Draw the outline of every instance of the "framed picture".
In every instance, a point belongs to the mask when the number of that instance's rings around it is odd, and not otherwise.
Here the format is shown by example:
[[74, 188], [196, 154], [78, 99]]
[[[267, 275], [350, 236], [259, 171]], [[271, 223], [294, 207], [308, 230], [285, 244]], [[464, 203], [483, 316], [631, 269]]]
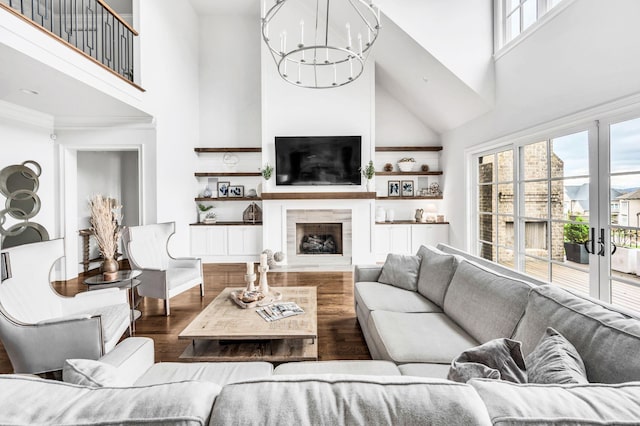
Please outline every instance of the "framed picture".
[[400, 197], [400, 181], [388, 181], [388, 196], [391, 197]]
[[244, 186], [242, 185], [232, 185], [228, 187], [228, 197], [233, 198], [240, 198], [244, 197]]
[[217, 181], [217, 190], [218, 198], [224, 198], [229, 196], [229, 192], [230, 182], [219, 181], [218, 183]]
[[407, 181], [402, 180], [404, 181], [401, 181], [401, 196], [404, 197], [413, 197], [414, 195], [414, 181], [410, 180], [405, 180]]

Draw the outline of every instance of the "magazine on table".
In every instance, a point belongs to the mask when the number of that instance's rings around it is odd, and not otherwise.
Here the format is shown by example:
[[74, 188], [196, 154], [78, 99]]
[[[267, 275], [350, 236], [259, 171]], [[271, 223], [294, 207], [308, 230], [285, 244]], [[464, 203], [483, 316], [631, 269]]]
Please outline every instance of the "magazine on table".
[[304, 310], [298, 306], [295, 302], [278, 302], [264, 307], [260, 307], [255, 311], [265, 320], [270, 322], [296, 315], [303, 314]]

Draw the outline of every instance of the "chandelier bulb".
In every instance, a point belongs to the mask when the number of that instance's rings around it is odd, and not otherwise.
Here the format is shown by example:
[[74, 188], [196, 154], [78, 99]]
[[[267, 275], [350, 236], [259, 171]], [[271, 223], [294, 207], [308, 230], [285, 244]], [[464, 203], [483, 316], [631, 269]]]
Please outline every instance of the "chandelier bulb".
[[352, 42], [351, 33], [351, 28], [350, 23], [346, 23], [347, 35], [347, 49], [351, 49]]

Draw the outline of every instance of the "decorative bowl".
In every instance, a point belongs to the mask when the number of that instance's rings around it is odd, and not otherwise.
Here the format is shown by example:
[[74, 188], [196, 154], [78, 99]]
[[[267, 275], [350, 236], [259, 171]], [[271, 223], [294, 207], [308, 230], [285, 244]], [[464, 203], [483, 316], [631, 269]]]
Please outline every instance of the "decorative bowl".
[[410, 172], [413, 170], [415, 163], [416, 162], [408, 161], [401, 161], [403, 162], [398, 162], [397, 164], [401, 172]]

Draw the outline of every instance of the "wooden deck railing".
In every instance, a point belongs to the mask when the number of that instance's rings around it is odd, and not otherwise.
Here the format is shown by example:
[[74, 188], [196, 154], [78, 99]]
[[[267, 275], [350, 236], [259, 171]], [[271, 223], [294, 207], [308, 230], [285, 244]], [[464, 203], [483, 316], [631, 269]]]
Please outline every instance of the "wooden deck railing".
[[134, 82], [134, 63], [133, 42], [138, 33], [133, 28], [102, 0], [0, 0], [0, 7], [24, 19], [82, 53], [95, 62], [139, 88]]

